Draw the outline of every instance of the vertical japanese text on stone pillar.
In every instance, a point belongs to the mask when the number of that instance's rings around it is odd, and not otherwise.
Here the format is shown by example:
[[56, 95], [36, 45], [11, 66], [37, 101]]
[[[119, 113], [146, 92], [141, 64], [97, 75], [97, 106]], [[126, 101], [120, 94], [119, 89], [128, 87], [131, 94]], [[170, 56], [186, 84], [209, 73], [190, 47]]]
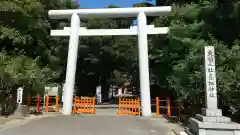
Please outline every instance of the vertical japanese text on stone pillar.
[[215, 55], [214, 46], [205, 46], [205, 82], [206, 98], [206, 102], [207, 108], [213, 108], [217, 107], [217, 95], [216, 84], [216, 80], [215, 63]]

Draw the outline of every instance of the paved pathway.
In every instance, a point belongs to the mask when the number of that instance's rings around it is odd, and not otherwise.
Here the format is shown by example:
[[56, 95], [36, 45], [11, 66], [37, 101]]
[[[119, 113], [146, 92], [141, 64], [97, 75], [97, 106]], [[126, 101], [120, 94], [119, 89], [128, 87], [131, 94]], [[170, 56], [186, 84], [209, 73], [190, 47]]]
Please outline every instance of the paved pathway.
[[172, 129], [180, 128], [176, 125], [167, 123], [163, 118], [159, 117], [146, 118], [135, 116], [124, 116], [102, 115], [81, 115], [65, 116], [59, 115], [57, 116], [47, 117], [36, 120], [25, 122], [25, 124], [15, 125], [14, 127], [7, 129], [7, 128], [0, 130], [0, 135], [174, 135]]

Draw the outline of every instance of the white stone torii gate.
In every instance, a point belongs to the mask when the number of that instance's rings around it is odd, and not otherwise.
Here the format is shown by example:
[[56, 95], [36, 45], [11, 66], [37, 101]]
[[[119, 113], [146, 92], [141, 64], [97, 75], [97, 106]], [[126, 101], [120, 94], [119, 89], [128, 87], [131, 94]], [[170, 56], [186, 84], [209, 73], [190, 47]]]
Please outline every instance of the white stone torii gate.
[[[92, 9], [54, 10], [50, 10], [48, 13], [50, 18], [55, 19], [71, 19], [71, 27], [66, 27], [62, 30], [51, 30], [51, 36], [70, 36], [69, 43], [68, 57], [67, 64], [66, 79], [65, 81], [66, 89], [64, 93], [63, 115], [70, 115], [72, 111], [73, 96], [73, 92], [75, 83], [75, 79], [76, 67], [78, 51], [79, 40], [79, 36], [101, 36], [124, 35], [138, 35], [139, 62], [140, 82], [141, 101], [142, 111], [142, 116], [151, 116], [151, 107], [150, 86], [149, 73], [148, 50], [148, 45], [147, 34], [168, 34], [168, 27], [164, 27], [154, 28], [154, 25], [147, 25], [147, 20], [146, 16], [161, 16], [169, 14], [171, 11], [171, 6], [164, 6], [162, 7], [149, 7], [127, 8], [114, 8]], [[80, 27], [80, 18], [123, 18], [125, 17], [137, 17], [137, 26], [131, 26], [130, 29], [88, 29], [84, 27]]]

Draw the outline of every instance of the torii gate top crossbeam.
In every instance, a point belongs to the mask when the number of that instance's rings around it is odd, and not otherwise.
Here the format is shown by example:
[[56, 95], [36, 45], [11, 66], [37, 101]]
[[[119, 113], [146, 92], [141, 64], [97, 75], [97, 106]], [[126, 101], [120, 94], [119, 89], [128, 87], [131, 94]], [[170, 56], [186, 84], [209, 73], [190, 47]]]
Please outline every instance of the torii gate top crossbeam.
[[171, 6], [163, 6], [159, 7], [144, 7], [126, 8], [111, 8], [93, 9], [77, 9], [59, 10], [50, 10], [48, 13], [49, 17], [53, 19], [67, 19], [71, 18], [71, 15], [75, 13], [77, 13], [80, 17], [81, 18], [112, 18], [131, 17], [137, 17], [137, 16], [140, 12], [144, 12], [146, 15], [147, 16], [161, 16], [169, 14], [171, 11]]

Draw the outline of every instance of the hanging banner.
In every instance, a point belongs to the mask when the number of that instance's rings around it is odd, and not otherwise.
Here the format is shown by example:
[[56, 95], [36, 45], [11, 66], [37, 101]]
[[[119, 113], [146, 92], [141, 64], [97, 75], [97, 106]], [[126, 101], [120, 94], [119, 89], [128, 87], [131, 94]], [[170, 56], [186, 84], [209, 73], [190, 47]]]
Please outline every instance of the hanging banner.
[[17, 103], [20, 104], [22, 103], [23, 92], [23, 88], [21, 87], [20, 86], [17, 90]]

